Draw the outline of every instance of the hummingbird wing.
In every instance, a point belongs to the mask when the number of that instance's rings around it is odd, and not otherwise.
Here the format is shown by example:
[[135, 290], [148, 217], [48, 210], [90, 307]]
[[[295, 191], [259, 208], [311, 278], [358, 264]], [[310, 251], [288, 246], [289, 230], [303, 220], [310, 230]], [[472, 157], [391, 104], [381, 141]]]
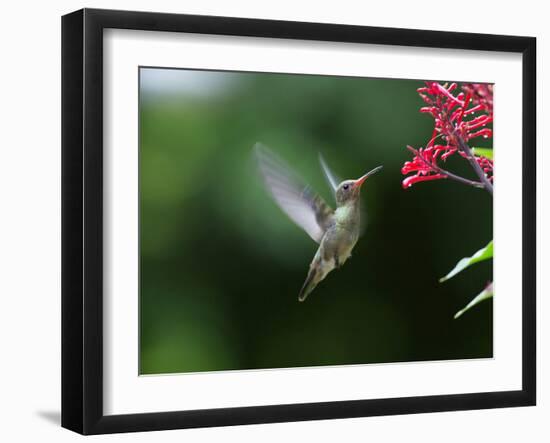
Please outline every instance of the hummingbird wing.
[[335, 193], [338, 186], [341, 181], [330, 169], [324, 159], [324, 158], [320, 152], [319, 155], [319, 160], [324, 173], [326, 179], [332, 190], [334, 194]]
[[320, 243], [326, 230], [333, 222], [333, 209], [328, 206], [324, 200], [299, 178], [297, 174], [269, 149], [264, 145], [257, 143], [254, 148], [260, 171], [267, 189], [277, 204], [287, 215], [293, 221], [305, 231], [315, 242]]

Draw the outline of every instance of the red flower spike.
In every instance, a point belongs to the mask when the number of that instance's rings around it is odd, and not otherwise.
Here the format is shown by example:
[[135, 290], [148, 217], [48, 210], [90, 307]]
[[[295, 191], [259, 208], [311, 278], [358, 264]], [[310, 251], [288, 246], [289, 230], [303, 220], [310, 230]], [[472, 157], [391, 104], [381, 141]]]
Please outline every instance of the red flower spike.
[[491, 122], [492, 121], [492, 117], [486, 115], [482, 115], [473, 119], [467, 123], [467, 126], [469, 130], [471, 130], [487, 124]]
[[466, 92], [472, 95], [472, 101], [492, 116], [493, 112], [493, 93], [494, 85], [490, 84], [484, 84], [470, 83], [462, 86], [462, 89]]
[[493, 182], [493, 168], [494, 162], [491, 160], [486, 158], [486, 157], [481, 156], [477, 157], [476, 155], [476, 160], [477, 162], [481, 167], [491, 182]]
[[[484, 127], [493, 121], [493, 85], [481, 84], [464, 84], [458, 93], [458, 84], [454, 83], [449, 85], [426, 81], [426, 86], [417, 89], [418, 94], [427, 106], [421, 107], [420, 112], [431, 115], [434, 119], [434, 130], [431, 138], [426, 147], [415, 150], [409, 147], [414, 154], [413, 160], [405, 163], [402, 169], [403, 176], [414, 172], [414, 175], [406, 177], [403, 182], [403, 187], [407, 188], [418, 182], [447, 178], [443, 170], [437, 164], [438, 160], [445, 161], [457, 152], [464, 158], [470, 158], [462, 149], [463, 144], [474, 138], [481, 137], [485, 138], [492, 137], [492, 129]], [[483, 157], [475, 157], [477, 161], [487, 176], [492, 181], [493, 162]], [[444, 141], [444, 145], [434, 145], [435, 140], [439, 137]]]
[[465, 111], [464, 112], [465, 115], [472, 114], [470, 113], [476, 112], [482, 110], [483, 110], [483, 106], [479, 105], [477, 105]]
[[469, 140], [469, 139], [478, 137], [482, 136], [483, 138], [487, 138], [492, 136], [492, 130], [487, 128], [484, 128], [472, 134], [469, 134], [469, 137], [465, 140]]
[[446, 159], [457, 151], [457, 149], [455, 148], [449, 150], [441, 156], [441, 160], [446, 161]]
[[445, 174], [440, 173], [436, 164], [437, 160], [441, 153], [447, 151], [450, 147], [448, 146], [436, 145], [431, 147], [421, 148], [417, 150], [411, 147], [408, 148], [415, 154], [412, 161], [405, 162], [401, 171], [404, 175], [414, 172], [416, 174], [405, 178], [402, 183], [403, 188], [409, 188], [415, 183], [425, 181], [447, 178]]
[[448, 177], [442, 174], [432, 174], [434, 175], [423, 176], [419, 176], [417, 175], [408, 177], [403, 180], [402, 185], [403, 189], [405, 189], [409, 188], [414, 184], [420, 182], [433, 180], [440, 179], [444, 179]]

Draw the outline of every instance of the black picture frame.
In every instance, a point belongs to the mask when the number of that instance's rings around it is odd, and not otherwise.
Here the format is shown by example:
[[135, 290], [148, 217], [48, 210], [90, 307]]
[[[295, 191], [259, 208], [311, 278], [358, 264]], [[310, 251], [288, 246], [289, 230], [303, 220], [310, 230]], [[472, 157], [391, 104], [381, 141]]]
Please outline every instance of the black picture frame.
[[[536, 246], [536, 38], [524, 37], [400, 29], [221, 17], [84, 9], [63, 16], [62, 21], [62, 426], [83, 434], [92, 434], [326, 419], [536, 405]], [[314, 403], [118, 415], [103, 415], [103, 345], [102, 340], [103, 224], [103, 31], [108, 28], [292, 39], [509, 52], [522, 54], [523, 73], [522, 170], [523, 194], [522, 390], [510, 391]]]

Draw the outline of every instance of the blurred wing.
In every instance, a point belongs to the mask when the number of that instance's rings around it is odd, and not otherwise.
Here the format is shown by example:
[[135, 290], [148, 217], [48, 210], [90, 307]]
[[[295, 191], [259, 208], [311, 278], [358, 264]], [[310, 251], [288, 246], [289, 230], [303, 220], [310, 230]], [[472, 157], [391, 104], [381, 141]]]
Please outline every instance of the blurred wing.
[[333, 193], [335, 193], [338, 186], [341, 181], [340, 180], [336, 175], [332, 173], [332, 172], [326, 163], [322, 155], [319, 152], [319, 160], [324, 173], [326, 179], [330, 186]]
[[326, 230], [333, 223], [333, 210], [325, 203], [323, 199], [301, 180], [286, 164], [264, 145], [258, 143], [253, 147], [257, 158], [260, 171], [267, 189], [275, 201], [283, 211], [315, 241], [319, 244]]

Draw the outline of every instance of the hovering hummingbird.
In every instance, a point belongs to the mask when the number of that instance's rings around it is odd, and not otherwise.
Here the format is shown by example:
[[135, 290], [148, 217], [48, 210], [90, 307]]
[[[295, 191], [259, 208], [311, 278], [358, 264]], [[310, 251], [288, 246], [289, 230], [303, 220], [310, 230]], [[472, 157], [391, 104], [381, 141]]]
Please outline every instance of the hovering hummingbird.
[[258, 142], [254, 147], [260, 170], [267, 189], [281, 209], [317, 243], [319, 247], [310, 265], [308, 274], [299, 294], [299, 301], [303, 301], [332, 270], [343, 265], [350, 256], [360, 234], [360, 189], [367, 178], [380, 170], [382, 166], [377, 167], [355, 180], [345, 180], [340, 182], [331, 171], [321, 155], [318, 156], [325, 176], [335, 196], [336, 210], [332, 209], [322, 198], [307, 185], [280, 159], [268, 148]]

